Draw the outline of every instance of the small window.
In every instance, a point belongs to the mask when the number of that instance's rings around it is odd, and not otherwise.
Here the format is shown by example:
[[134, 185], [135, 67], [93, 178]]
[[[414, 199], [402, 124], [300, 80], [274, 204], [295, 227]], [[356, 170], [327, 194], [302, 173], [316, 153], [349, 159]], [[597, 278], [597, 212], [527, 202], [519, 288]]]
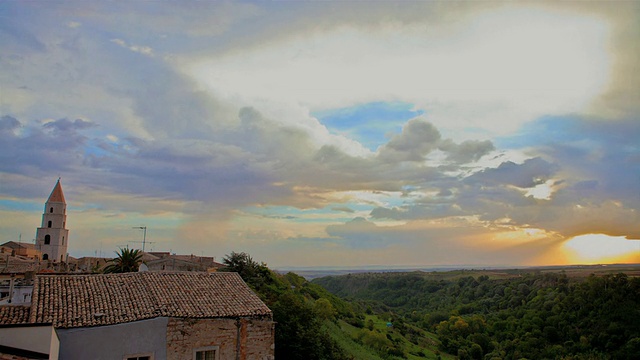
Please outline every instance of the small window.
[[211, 346], [207, 347], [195, 349], [194, 348], [193, 356], [193, 360], [219, 360], [219, 346]]
[[50, 213], [53, 213], [53, 207], [50, 207]]
[[45, 235], [44, 242], [45, 245], [49, 245], [51, 240], [51, 239], [50, 235], [46, 234], [48, 235]]
[[48, 260], [48, 254], [45, 253], [45, 255], [44, 253], [42, 259], [44, 260]]
[[62, 240], [62, 245], [64, 245], [65, 238], [63, 235]]
[[139, 354], [127, 355], [122, 359], [125, 360], [153, 360], [154, 358], [153, 354], [151, 353], [146, 353], [144, 354]]
[[48, 221], [48, 228], [51, 228], [52, 226], [52, 221]]

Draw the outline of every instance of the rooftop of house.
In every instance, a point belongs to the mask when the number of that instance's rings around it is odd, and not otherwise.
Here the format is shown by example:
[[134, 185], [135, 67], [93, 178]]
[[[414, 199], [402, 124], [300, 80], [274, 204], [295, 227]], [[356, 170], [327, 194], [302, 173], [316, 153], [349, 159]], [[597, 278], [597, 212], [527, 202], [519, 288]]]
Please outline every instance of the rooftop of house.
[[11, 325], [28, 323], [29, 317], [29, 306], [0, 306], [0, 325]]
[[32, 259], [22, 256], [4, 256], [5, 254], [2, 256], [0, 256], [0, 273], [24, 273], [28, 271], [34, 271], [38, 269], [38, 264]]
[[0, 247], [5, 247], [13, 249], [36, 249], [35, 244], [29, 243], [19, 242], [13, 241], [9, 241], [2, 244], [0, 244]]
[[175, 273], [144, 272], [138, 273], [86, 275], [45, 275], [37, 276], [34, 286], [29, 323], [50, 323], [57, 328], [67, 328], [108, 325], [129, 322], [163, 316], [187, 318], [252, 317], [272, 317], [271, 311], [245, 283], [237, 273], [205, 273], [187, 272]]

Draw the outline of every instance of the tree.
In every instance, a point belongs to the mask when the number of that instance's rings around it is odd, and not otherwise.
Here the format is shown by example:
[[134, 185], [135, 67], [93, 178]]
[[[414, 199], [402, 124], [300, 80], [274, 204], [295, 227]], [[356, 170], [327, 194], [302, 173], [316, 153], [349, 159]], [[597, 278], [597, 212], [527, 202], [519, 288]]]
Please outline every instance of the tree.
[[[231, 254], [224, 257], [223, 262], [226, 266], [219, 271], [233, 272], [237, 272], [248, 285], [257, 291], [264, 290], [265, 287], [271, 285], [277, 287], [279, 285], [283, 285], [282, 281], [278, 281], [272, 271], [263, 263], [259, 263], [253, 260], [249, 254], [243, 252], [239, 253], [233, 252]], [[265, 295], [274, 295], [265, 293]]]
[[314, 310], [321, 319], [325, 320], [329, 320], [333, 321], [337, 313], [335, 309], [329, 300], [325, 298], [321, 298], [316, 300], [314, 304]]
[[111, 260], [109, 265], [104, 268], [103, 273], [118, 273], [137, 272], [142, 258], [142, 251], [138, 249], [121, 248], [119, 253], [116, 250], [117, 257]]

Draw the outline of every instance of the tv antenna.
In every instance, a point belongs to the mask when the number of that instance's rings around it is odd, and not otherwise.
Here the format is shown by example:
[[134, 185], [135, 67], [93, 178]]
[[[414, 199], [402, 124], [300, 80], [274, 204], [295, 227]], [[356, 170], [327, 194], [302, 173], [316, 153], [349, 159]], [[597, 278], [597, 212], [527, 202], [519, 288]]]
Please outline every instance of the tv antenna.
[[[145, 251], [146, 239], [147, 226], [136, 226], [136, 227], [132, 227], [132, 229], [138, 229], [143, 230], [143, 234], [142, 249], [143, 253]], [[132, 241], [130, 242], [136, 243], [140, 243], [140, 241]], [[156, 242], [149, 242], [151, 244]]]

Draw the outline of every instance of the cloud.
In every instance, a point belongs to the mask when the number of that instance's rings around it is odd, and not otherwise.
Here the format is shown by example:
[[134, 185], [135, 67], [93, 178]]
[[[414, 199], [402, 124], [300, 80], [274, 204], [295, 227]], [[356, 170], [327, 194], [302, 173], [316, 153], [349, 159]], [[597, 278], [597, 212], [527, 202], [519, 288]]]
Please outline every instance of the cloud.
[[[261, 102], [264, 108], [295, 104], [301, 104], [318, 111], [343, 107], [356, 103], [376, 102], [389, 97], [412, 104], [429, 114], [432, 120], [447, 136], [468, 141], [470, 132], [488, 136], [513, 132], [522, 124], [544, 114], [578, 111], [597, 97], [605, 83], [611, 60], [606, 50], [608, 29], [606, 23], [580, 13], [567, 17], [550, 8], [504, 6], [477, 13], [448, 25], [438, 22], [403, 21], [406, 14], [392, 11], [383, 19], [365, 16], [366, 24], [353, 19], [342, 26], [328, 28], [318, 27], [303, 36], [280, 35], [265, 44], [247, 47], [242, 53], [232, 50], [183, 61], [186, 73], [217, 96], [223, 96], [247, 103]], [[457, 13], [459, 9], [442, 10], [444, 16]]]
[[14, 3], [6, 5], [13, 17], [0, 25], [3, 48], [0, 64], [4, 92], [0, 100], [0, 168], [3, 199], [32, 201], [43, 197], [32, 188], [48, 189], [59, 175], [82, 211], [83, 237], [92, 238], [90, 222], [129, 219], [163, 229], [165, 240], [183, 237], [191, 250], [208, 242], [230, 250], [236, 245], [259, 250], [285, 262], [299, 251], [313, 249], [329, 262], [338, 250], [359, 260], [391, 261], [471, 261], [498, 262], [505, 258], [526, 262], [555, 250], [563, 238], [587, 232], [636, 237], [640, 199], [637, 194], [640, 153], [633, 70], [637, 38], [637, 4], [623, 4], [624, 12], [596, 5], [472, 3], [453, 7], [413, 2], [402, 8], [384, 2], [364, 8], [356, 3], [323, 4], [303, 3], [283, 11], [280, 4], [201, 3], [188, 5], [162, 4], [151, 13], [147, 3], [69, 5], [53, 3], [42, 6]]
[[332, 207], [331, 210], [336, 211], [338, 211], [348, 213], [353, 213], [354, 211], [354, 210], [348, 207], [344, 206], [334, 206], [336, 207]]
[[44, 128], [49, 129], [60, 132], [71, 132], [77, 130], [81, 130], [91, 128], [97, 125], [87, 120], [78, 119], [71, 121], [67, 119], [60, 119], [55, 121], [47, 122], [43, 125]]
[[363, 248], [380, 247], [385, 241], [385, 237], [377, 232], [377, 226], [363, 218], [358, 217], [342, 225], [331, 225], [326, 228], [327, 234], [331, 236], [338, 237], [345, 240], [344, 244], [351, 247], [359, 247]]
[[434, 219], [471, 215], [467, 212], [462, 210], [458, 204], [444, 202], [442, 203], [437, 203], [427, 204], [423, 203], [418, 205], [407, 205], [399, 207], [386, 208], [382, 207], [378, 207], [372, 210], [370, 214], [372, 218], [377, 219], [409, 220], [426, 219]]
[[402, 161], [424, 161], [426, 156], [435, 148], [440, 139], [440, 132], [430, 123], [420, 119], [414, 119], [407, 122], [403, 128], [402, 133], [392, 137], [388, 143], [381, 147], [377, 156], [385, 161], [393, 162]]
[[461, 164], [477, 161], [484, 156], [496, 149], [490, 140], [476, 141], [478, 140], [466, 140], [459, 144], [456, 144], [449, 139], [442, 142], [439, 147], [440, 150], [447, 152], [447, 160]]
[[21, 126], [21, 124], [18, 120], [11, 116], [5, 115], [1, 117], [0, 118], [0, 132], [12, 132], [17, 129]]
[[144, 55], [153, 57], [154, 56], [152, 48], [148, 46], [132, 45], [127, 44], [124, 40], [120, 39], [113, 39], [110, 41], [120, 46], [128, 49], [134, 52], [136, 52]]
[[558, 166], [548, 162], [538, 156], [537, 158], [528, 159], [522, 164], [517, 164], [509, 161], [503, 163], [497, 168], [486, 169], [472, 175], [465, 179], [465, 182], [469, 184], [488, 185], [496, 186], [501, 185], [512, 185], [521, 188], [530, 188], [543, 183], [551, 177], [558, 170]]

